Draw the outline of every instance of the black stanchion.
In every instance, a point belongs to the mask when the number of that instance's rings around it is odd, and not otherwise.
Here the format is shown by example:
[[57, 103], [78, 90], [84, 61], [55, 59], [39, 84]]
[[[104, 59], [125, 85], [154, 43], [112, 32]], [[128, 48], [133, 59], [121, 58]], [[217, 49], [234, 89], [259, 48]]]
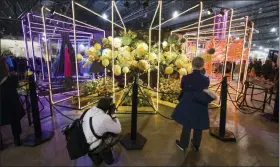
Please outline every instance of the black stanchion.
[[120, 142], [127, 150], [141, 150], [144, 146], [147, 140], [146, 138], [139, 133], [137, 131], [137, 116], [138, 98], [138, 87], [139, 89], [138, 81], [138, 77], [135, 77], [134, 82], [132, 88], [132, 105], [131, 124], [131, 133], [126, 134], [122, 139]]
[[23, 145], [27, 146], [31, 146], [34, 147], [43, 143], [49, 140], [53, 137], [54, 132], [52, 131], [42, 131], [41, 126], [39, 109], [38, 105], [38, 101], [36, 89], [36, 84], [34, 80], [34, 76], [33, 74], [29, 76], [29, 81], [30, 97], [32, 114], [34, 130], [34, 134], [29, 135], [25, 140], [24, 139]]
[[224, 77], [222, 81], [221, 88], [221, 97], [220, 116], [220, 120], [219, 127], [211, 127], [209, 131], [210, 131], [210, 135], [215, 137], [223, 141], [236, 141], [236, 139], [234, 133], [230, 132], [231, 131], [226, 130], [226, 120], [227, 102], [227, 77]]

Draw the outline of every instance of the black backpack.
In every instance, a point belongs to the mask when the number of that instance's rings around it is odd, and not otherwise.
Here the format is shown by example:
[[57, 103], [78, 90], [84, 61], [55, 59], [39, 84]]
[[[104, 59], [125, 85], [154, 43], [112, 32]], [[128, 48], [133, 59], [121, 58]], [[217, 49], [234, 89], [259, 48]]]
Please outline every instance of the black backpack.
[[[66, 146], [71, 160], [74, 160], [87, 154], [89, 151], [90, 144], [88, 144], [82, 128], [83, 118], [86, 113], [89, 109], [85, 111], [84, 112], [79, 119], [77, 119], [72, 123], [63, 128], [62, 132], [65, 136], [67, 144]], [[93, 129], [91, 126], [91, 130]], [[98, 138], [102, 138], [100, 137], [98, 136]]]

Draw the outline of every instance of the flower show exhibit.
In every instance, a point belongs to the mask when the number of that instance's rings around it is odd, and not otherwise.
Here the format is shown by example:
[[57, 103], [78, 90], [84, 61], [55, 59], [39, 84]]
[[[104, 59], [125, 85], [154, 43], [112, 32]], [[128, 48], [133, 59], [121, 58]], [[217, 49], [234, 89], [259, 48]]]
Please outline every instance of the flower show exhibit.
[[[170, 35], [167, 39], [162, 42], [162, 52], [158, 54], [158, 43], [154, 43], [149, 51], [148, 42], [148, 35], [142, 31], [134, 32], [130, 30], [126, 32], [120, 32], [119, 37], [114, 37], [114, 58], [113, 60], [111, 47], [112, 43], [112, 37], [110, 36], [102, 39], [102, 43], [96, 43], [85, 51], [87, 56], [85, 59], [81, 54], [77, 54], [78, 60], [86, 59], [86, 63], [82, 66], [85, 68], [90, 64], [94, 62], [99, 62], [104, 68], [106, 76], [100, 77], [97, 79], [84, 82], [81, 86], [81, 93], [88, 95], [95, 94], [99, 96], [106, 93], [113, 94], [112, 85], [113, 87], [112, 71], [116, 77], [115, 92], [124, 88], [124, 90], [116, 94], [116, 103], [121, 102], [120, 110], [128, 110], [123, 106], [131, 106], [132, 104], [131, 98], [132, 94], [132, 90], [128, 89], [133, 81], [133, 76], [139, 75], [139, 82], [140, 88], [138, 99], [138, 105], [141, 109], [138, 110], [153, 111], [154, 105], [154, 100], [156, 96], [155, 86], [148, 89], [148, 74], [147, 76], [148, 69], [152, 73], [157, 71], [158, 55], [160, 55], [160, 74], [161, 74], [159, 91], [165, 93], [163, 92], [170, 94], [160, 96], [161, 100], [177, 103], [177, 95], [180, 90], [180, 76], [190, 73], [192, 69], [190, 60], [183, 52], [183, 45], [185, 41], [183, 38], [181, 41], [177, 35]], [[149, 83], [152, 85], [157, 85], [155, 84]]]
[[[153, 105], [156, 98], [156, 88], [155, 84], [150, 83], [151, 87], [149, 88], [147, 72], [156, 72], [158, 60], [160, 60], [159, 101], [161, 104], [165, 104], [169, 106], [175, 106], [178, 102], [177, 97], [180, 91], [180, 80], [182, 76], [192, 72], [191, 59], [195, 53], [196, 49], [194, 42], [187, 42], [185, 38], [179, 39], [178, 35], [174, 34], [161, 42], [161, 53], [158, 52], [158, 43], [153, 41], [150, 50], [148, 46], [148, 36], [145, 32], [139, 31], [135, 32], [130, 30], [126, 32], [120, 32], [119, 36], [114, 38], [114, 60], [112, 56], [112, 37], [110, 36], [102, 39], [100, 43], [96, 42], [91, 46], [85, 50], [84, 57], [81, 53], [77, 54], [77, 59], [84, 62], [82, 68], [86, 68], [94, 62], [98, 63], [104, 67], [104, 74], [107, 76], [100, 76], [96, 79], [86, 81], [82, 84], [80, 89], [83, 95], [90, 96], [100, 96], [106, 94], [113, 95], [113, 88], [112, 70], [114, 70], [115, 82], [116, 102], [121, 106], [120, 108], [124, 107], [122, 111], [131, 111], [123, 106], [132, 106], [132, 93], [130, 87], [133, 81], [133, 77], [135, 73], [140, 74], [139, 81], [140, 89], [138, 99], [138, 107], [143, 107], [139, 110], [151, 111], [149, 106]], [[212, 78], [221, 78], [222, 71], [215, 72], [212, 66], [216, 63], [223, 63], [225, 52], [226, 39], [222, 40], [215, 40], [214, 36], [209, 41], [205, 42], [204, 48], [199, 48], [199, 56], [203, 57], [205, 61], [206, 74]], [[238, 39], [231, 37], [228, 53], [228, 61], [235, 61], [239, 59], [242, 51], [243, 39]], [[246, 60], [248, 55], [248, 50], [246, 47], [245, 52], [244, 60]], [[150, 109], [145, 109], [146, 106]]]

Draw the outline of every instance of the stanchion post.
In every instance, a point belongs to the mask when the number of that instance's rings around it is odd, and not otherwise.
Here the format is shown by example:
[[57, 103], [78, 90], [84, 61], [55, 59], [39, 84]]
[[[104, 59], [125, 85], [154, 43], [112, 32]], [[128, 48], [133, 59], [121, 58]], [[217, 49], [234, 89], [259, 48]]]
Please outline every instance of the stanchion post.
[[123, 138], [122, 137], [121, 144], [128, 150], [141, 150], [144, 146], [147, 140], [146, 138], [139, 133], [137, 131], [137, 116], [138, 98], [138, 87], [139, 89], [138, 80], [138, 76], [135, 76], [134, 81], [132, 88], [132, 105], [131, 124], [131, 133], [126, 134]]
[[220, 100], [221, 98], [220, 116], [220, 120], [219, 127], [211, 127], [209, 133], [210, 131], [210, 135], [219, 139], [219, 140], [226, 141], [236, 141], [236, 139], [234, 133], [230, 132], [231, 131], [226, 130], [226, 120], [227, 102], [227, 78], [225, 75], [222, 80], [221, 91]]
[[41, 126], [39, 109], [38, 104], [38, 99], [36, 89], [36, 84], [34, 80], [34, 74], [33, 74], [29, 76], [29, 81], [30, 97], [31, 105], [32, 115], [34, 126], [34, 134], [32, 134], [28, 136], [27, 137], [23, 143], [23, 145], [28, 146], [33, 146], [33, 147], [41, 144], [49, 140], [53, 137], [54, 132], [52, 131], [42, 131]]

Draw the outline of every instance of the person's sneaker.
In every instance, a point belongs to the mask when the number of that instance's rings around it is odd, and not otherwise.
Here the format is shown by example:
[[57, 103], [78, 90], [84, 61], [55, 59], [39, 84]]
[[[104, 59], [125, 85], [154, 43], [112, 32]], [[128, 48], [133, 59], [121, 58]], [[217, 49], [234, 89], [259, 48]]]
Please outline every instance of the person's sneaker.
[[180, 150], [185, 151], [185, 147], [184, 149], [182, 145], [181, 145], [179, 140], [176, 140], [175, 142], [177, 146]]
[[199, 147], [198, 147], [193, 144], [193, 140], [191, 140], [192, 147], [193, 147], [196, 152], [200, 151], [199, 150]]

